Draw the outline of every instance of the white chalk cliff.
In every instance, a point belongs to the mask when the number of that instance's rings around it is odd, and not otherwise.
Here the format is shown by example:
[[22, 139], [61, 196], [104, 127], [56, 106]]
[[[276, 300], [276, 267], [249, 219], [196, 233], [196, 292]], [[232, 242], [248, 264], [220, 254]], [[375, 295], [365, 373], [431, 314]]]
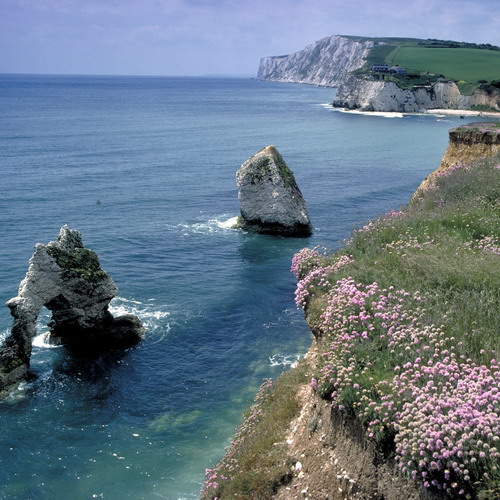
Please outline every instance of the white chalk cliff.
[[336, 35], [322, 39], [293, 54], [282, 56], [265, 57], [261, 59], [257, 77], [262, 80], [311, 84], [323, 86], [336, 86], [351, 72], [362, 67], [365, 62], [365, 58], [370, 48], [374, 46], [374, 41], [358, 41], [342, 36]]
[[469, 109], [474, 106], [482, 105], [500, 110], [500, 90], [490, 86], [479, 87], [471, 96], [462, 95], [455, 82], [437, 82], [431, 85], [423, 87], [416, 87], [412, 89], [402, 89], [392, 82], [368, 80], [352, 76], [344, 80], [338, 89], [333, 105], [340, 108], [355, 109], [362, 111], [411, 112], [436, 109]]

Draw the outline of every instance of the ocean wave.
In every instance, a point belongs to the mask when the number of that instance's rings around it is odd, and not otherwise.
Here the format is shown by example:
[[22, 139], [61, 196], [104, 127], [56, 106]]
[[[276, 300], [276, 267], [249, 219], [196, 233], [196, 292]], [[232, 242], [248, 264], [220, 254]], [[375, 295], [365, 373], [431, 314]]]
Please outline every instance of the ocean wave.
[[52, 349], [55, 348], [59, 348], [63, 346], [59, 345], [55, 345], [50, 343], [50, 333], [51, 332], [47, 331], [40, 334], [33, 338], [32, 343], [33, 347], [46, 348]]
[[9, 334], [10, 332], [10, 328], [5, 328], [4, 330], [0, 331], [0, 345], [2, 345]]
[[[170, 324], [165, 320], [171, 315], [170, 311], [166, 310], [167, 305], [158, 305], [153, 299], [146, 303], [132, 299], [128, 299], [123, 297], [117, 297], [110, 302], [109, 310], [114, 316], [118, 316], [130, 314], [138, 317], [142, 322], [148, 332], [154, 332], [159, 330], [163, 330], [164, 334], [170, 332]], [[47, 324], [50, 320], [51, 314], [46, 308], [43, 308], [39, 315], [36, 326], [37, 330], [37, 335], [33, 338], [32, 343], [33, 347], [52, 349], [62, 347], [50, 343], [50, 333]], [[10, 333], [10, 328], [6, 328], [0, 332], [0, 345], [2, 345], [7, 337]], [[157, 342], [161, 340], [165, 335], [161, 335], [159, 338], [153, 339]]]
[[[142, 302], [137, 300], [120, 297], [115, 297], [110, 304], [109, 309], [113, 316], [118, 316], [130, 314], [138, 317], [144, 325], [147, 334], [158, 332], [163, 332], [163, 334], [153, 339], [154, 343], [162, 340], [166, 334], [170, 331], [170, 325], [167, 320], [171, 314], [170, 310], [166, 310], [170, 306], [163, 304], [158, 304], [153, 298], [146, 302]], [[148, 340], [152, 340], [149, 335]]]
[[5, 397], [3, 401], [7, 403], [15, 404], [22, 400], [27, 396], [28, 390], [28, 383], [23, 381]]
[[234, 226], [237, 221], [237, 216], [231, 216], [227, 214], [223, 214], [203, 221], [189, 223], [185, 222], [175, 225], [168, 226], [169, 229], [175, 230], [180, 232], [182, 236], [189, 236], [195, 234], [218, 234], [227, 233], [235, 231]]
[[296, 366], [297, 362], [300, 360], [301, 356], [299, 355], [288, 355], [279, 353], [269, 357], [270, 366], [281, 366], [286, 367], [288, 366], [292, 368]]

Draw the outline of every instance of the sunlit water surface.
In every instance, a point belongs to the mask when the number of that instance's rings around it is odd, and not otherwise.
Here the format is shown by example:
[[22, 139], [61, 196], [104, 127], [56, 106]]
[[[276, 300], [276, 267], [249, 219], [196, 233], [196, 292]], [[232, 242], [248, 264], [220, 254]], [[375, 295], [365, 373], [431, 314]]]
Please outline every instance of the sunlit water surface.
[[[437, 166], [447, 143], [447, 130], [464, 120], [432, 116], [369, 116], [341, 113], [326, 106], [334, 94], [331, 89], [263, 82], [245, 79], [24, 76], [0, 75], [0, 170], [3, 184], [0, 200], [0, 290], [2, 303], [16, 295], [35, 243], [53, 241], [63, 223], [81, 231], [86, 245], [95, 250], [121, 291], [112, 304], [113, 313], [133, 313], [140, 317], [147, 329], [145, 340], [134, 349], [89, 362], [71, 359], [63, 348], [50, 348], [43, 337], [49, 317], [47, 311], [40, 317], [39, 334], [34, 345], [31, 379], [0, 406], [0, 499], [196, 499], [207, 467], [215, 465], [264, 377], [275, 377], [307, 351], [311, 335], [293, 300], [294, 280], [289, 271], [292, 255], [304, 246], [338, 247], [354, 228], [384, 212], [404, 204], [421, 180]], [[231, 229], [227, 221], [239, 213], [234, 174], [244, 160], [267, 144], [274, 144], [292, 169], [307, 202], [315, 231], [310, 239], [288, 239], [244, 233]], [[12, 323], [6, 306], [0, 314], [0, 331], [4, 338]]]

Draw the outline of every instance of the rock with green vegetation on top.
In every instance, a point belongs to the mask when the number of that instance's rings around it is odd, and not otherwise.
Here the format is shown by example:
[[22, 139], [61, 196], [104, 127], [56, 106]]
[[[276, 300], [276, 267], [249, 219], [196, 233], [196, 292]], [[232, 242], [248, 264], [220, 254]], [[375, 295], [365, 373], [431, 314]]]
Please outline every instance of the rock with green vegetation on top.
[[76, 354], [86, 355], [101, 353], [108, 350], [126, 348], [135, 344], [142, 338], [144, 329], [137, 317], [128, 315], [114, 318], [108, 310], [109, 303], [117, 295], [118, 290], [112, 279], [100, 266], [99, 260], [95, 252], [84, 247], [80, 233], [65, 226], [60, 231], [57, 241], [36, 245], [34, 253], [29, 262], [28, 272], [20, 284], [18, 295], [7, 302], [14, 319], [10, 335], [0, 348], [0, 396], [5, 395], [17, 386], [26, 376], [28, 372], [32, 347], [32, 340], [37, 334], [36, 323], [42, 307], [48, 308], [52, 313], [52, 319], [49, 325], [51, 342], [67, 346]]
[[479, 122], [469, 123], [449, 130], [449, 141], [448, 146], [439, 166], [435, 171], [428, 175], [420, 185], [413, 196], [413, 199], [420, 197], [423, 191], [433, 186], [436, 179], [446, 171], [455, 168], [472, 163], [481, 158], [494, 157], [500, 153], [500, 121], [495, 122]]
[[288, 167], [280, 154], [274, 146], [270, 145], [262, 149], [243, 163], [236, 175], [239, 192], [240, 208], [241, 215], [238, 222], [238, 227], [247, 231], [286, 236], [295, 236], [300, 237], [309, 236], [312, 232], [312, 226], [307, 211], [306, 204], [292, 172]]

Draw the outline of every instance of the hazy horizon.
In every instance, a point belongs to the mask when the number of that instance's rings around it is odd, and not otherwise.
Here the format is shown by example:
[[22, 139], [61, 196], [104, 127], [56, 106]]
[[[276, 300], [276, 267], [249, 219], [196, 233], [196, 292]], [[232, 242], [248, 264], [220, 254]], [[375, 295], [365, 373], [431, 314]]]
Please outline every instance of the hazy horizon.
[[348, 3], [338, 0], [62, 0], [1, 0], [0, 5], [0, 27], [3, 36], [0, 41], [0, 74], [37, 74], [133, 76], [212, 76], [256, 77], [261, 57], [283, 55], [293, 53], [320, 39], [337, 34], [373, 37], [398, 37], [433, 38], [500, 45], [500, 4], [495, 0], [415, 0], [411, 6], [400, 0], [354, 0]]

